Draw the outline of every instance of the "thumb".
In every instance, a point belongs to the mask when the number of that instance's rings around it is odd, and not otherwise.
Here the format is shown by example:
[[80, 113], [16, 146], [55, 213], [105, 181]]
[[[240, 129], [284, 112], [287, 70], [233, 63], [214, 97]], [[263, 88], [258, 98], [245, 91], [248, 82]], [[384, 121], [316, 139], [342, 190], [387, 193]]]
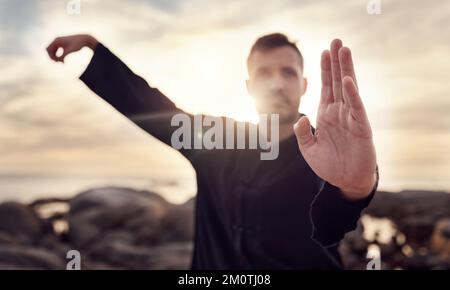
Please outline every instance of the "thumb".
[[311, 127], [309, 119], [305, 116], [302, 116], [297, 122], [294, 126], [294, 130], [300, 149], [309, 147], [315, 143], [315, 139], [313, 133], [312, 135]]
[[72, 45], [62, 46], [63, 51], [61, 55], [57, 59], [63, 63], [64, 63], [64, 61], [65, 57], [73, 52], [77, 51], [77, 48]]
[[64, 60], [66, 56], [71, 52], [66, 48], [64, 48], [64, 50], [62, 54], [60, 54], [62, 55], [58, 57], [58, 60], [63, 63], [64, 63]]

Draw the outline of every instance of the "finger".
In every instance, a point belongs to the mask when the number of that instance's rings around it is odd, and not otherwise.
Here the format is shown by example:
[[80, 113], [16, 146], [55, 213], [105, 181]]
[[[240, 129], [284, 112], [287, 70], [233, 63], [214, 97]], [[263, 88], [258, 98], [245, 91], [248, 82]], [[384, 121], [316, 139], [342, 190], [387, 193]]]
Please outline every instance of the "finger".
[[355, 72], [353, 63], [352, 59], [351, 50], [347, 47], [342, 47], [339, 51], [339, 58], [341, 69], [341, 75], [343, 79], [346, 75], [352, 78], [357, 88], [358, 88]]
[[72, 52], [73, 52], [73, 49], [70, 47], [66, 47], [64, 48], [63, 49], [63, 53], [58, 57], [59, 61], [63, 62], [64, 64], [64, 60], [66, 56]]
[[333, 101], [332, 79], [331, 64], [330, 55], [330, 51], [326, 50], [322, 52], [321, 59], [321, 77], [322, 81], [321, 98], [321, 104], [325, 104], [332, 103]]
[[352, 114], [354, 118], [360, 121], [368, 119], [367, 118], [367, 117], [363, 103], [358, 91], [356, 85], [353, 80], [350, 76], [345, 76], [343, 80], [343, 91], [346, 96], [346, 98], [351, 108]]
[[60, 46], [59, 42], [56, 40], [54, 40], [46, 49], [49, 56], [52, 60], [57, 61], [58, 61], [58, 56], [57, 58], [56, 53], [58, 49]]
[[311, 126], [309, 120], [306, 116], [302, 116], [297, 122], [294, 126], [294, 130], [300, 149], [301, 150], [305, 149], [315, 144], [315, 138], [313, 134], [312, 135]]
[[333, 90], [334, 101], [337, 102], [341, 102], [343, 101], [342, 94], [342, 84], [341, 71], [338, 54], [339, 49], [342, 47], [342, 42], [340, 39], [336, 39], [332, 41], [331, 46], [331, 68], [332, 72]]

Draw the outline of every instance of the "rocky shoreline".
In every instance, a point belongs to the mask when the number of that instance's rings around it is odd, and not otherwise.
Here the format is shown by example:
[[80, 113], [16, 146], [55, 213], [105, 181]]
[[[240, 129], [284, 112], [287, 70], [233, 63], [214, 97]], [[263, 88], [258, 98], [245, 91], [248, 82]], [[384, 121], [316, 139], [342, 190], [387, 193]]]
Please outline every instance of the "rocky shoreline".
[[[0, 204], [0, 269], [65, 269], [68, 262], [66, 255], [69, 250], [78, 250], [81, 256], [81, 269], [188, 269], [191, 261], [193, 232], [194, 199], [189, 200], [183, 204], [177, 205], [170, 203], [156, 193], [116, 187], [104, 187], [83, 192], [70, 199], [53, 198], [37, 200], [29, 204], [14, 202], [4, 202]], [[366, 269], [368, 249], [375, 247], [381, 252], [381, 269], [450, 269], [450, 194], [443, 192], [407, 191], [392, 193], [380, 191], [364, 213], [364, 217], [356, 230], [348, 234], [341, 244], [340, 249], [346, 269]], [[383, 228], [374, 226], [378, 222], [391, 224], [391, 232], [387, 239], [382, 240]], [[372, 224], [367, 224], [368, 216]]]

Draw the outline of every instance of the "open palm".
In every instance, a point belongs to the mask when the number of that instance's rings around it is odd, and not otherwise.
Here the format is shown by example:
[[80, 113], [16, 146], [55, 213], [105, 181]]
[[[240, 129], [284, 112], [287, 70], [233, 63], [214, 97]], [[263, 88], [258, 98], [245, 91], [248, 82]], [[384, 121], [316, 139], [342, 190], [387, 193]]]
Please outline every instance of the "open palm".
[[375, 182], [376, 156], [371, 129], [364, 106], [360, 97], [356, 80], [350, 48], [342, 47], [342, 42], [337, 39], [332, 42], [330, 51], [326, 50], [322, 53], [321, 62], [322, 89], [315, 134], [311, 132], [310, 122], [307, 117], [302, 117], [294, 127], [301, 153], [313, 171], [322, 179], [338, 187], [351, 198], [360, 198], [368, 195]]

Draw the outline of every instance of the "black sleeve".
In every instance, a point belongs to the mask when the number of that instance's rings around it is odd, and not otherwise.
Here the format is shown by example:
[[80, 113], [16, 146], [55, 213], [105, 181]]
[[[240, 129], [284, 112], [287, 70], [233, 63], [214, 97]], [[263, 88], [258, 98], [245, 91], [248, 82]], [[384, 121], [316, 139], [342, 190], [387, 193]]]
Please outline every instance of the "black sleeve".
[[[157, 89], [152, 87], [142, 78], [134, 73], [117, 57], [107, 48], [99, 42], [94, 51], [94, 54], [88, 66], [80, 78], [90, 89], [137, 125], [156, 138], [170, 146], [172, 133], [178, 128], [171, 125], [171, 121], [173, 116], [178, 113], [186, 114], [193, 121], [194, 116], [183, 111], [175, 106], [175, 104]], [[197, 156], [200, 150], [186, 149], [181, 148], [179, 151], [192, 162]]]
[[376, 172], [377, 174], [376, 183], [371, 193], [362, 200], [352, 201], [343, 196], [339, 188], [329, 183], [319, 179], [319, 192], [315, 197], [311, 205], [310, 212], [310, 216], [313, 228], [312, 239], [323, 247], [335, 246], [343, 238], [346, 233], [355, 229], [361, 214], [362, 210], [366, 208], [374, 197], [378, 184], [379, 177], [378, 166]]

